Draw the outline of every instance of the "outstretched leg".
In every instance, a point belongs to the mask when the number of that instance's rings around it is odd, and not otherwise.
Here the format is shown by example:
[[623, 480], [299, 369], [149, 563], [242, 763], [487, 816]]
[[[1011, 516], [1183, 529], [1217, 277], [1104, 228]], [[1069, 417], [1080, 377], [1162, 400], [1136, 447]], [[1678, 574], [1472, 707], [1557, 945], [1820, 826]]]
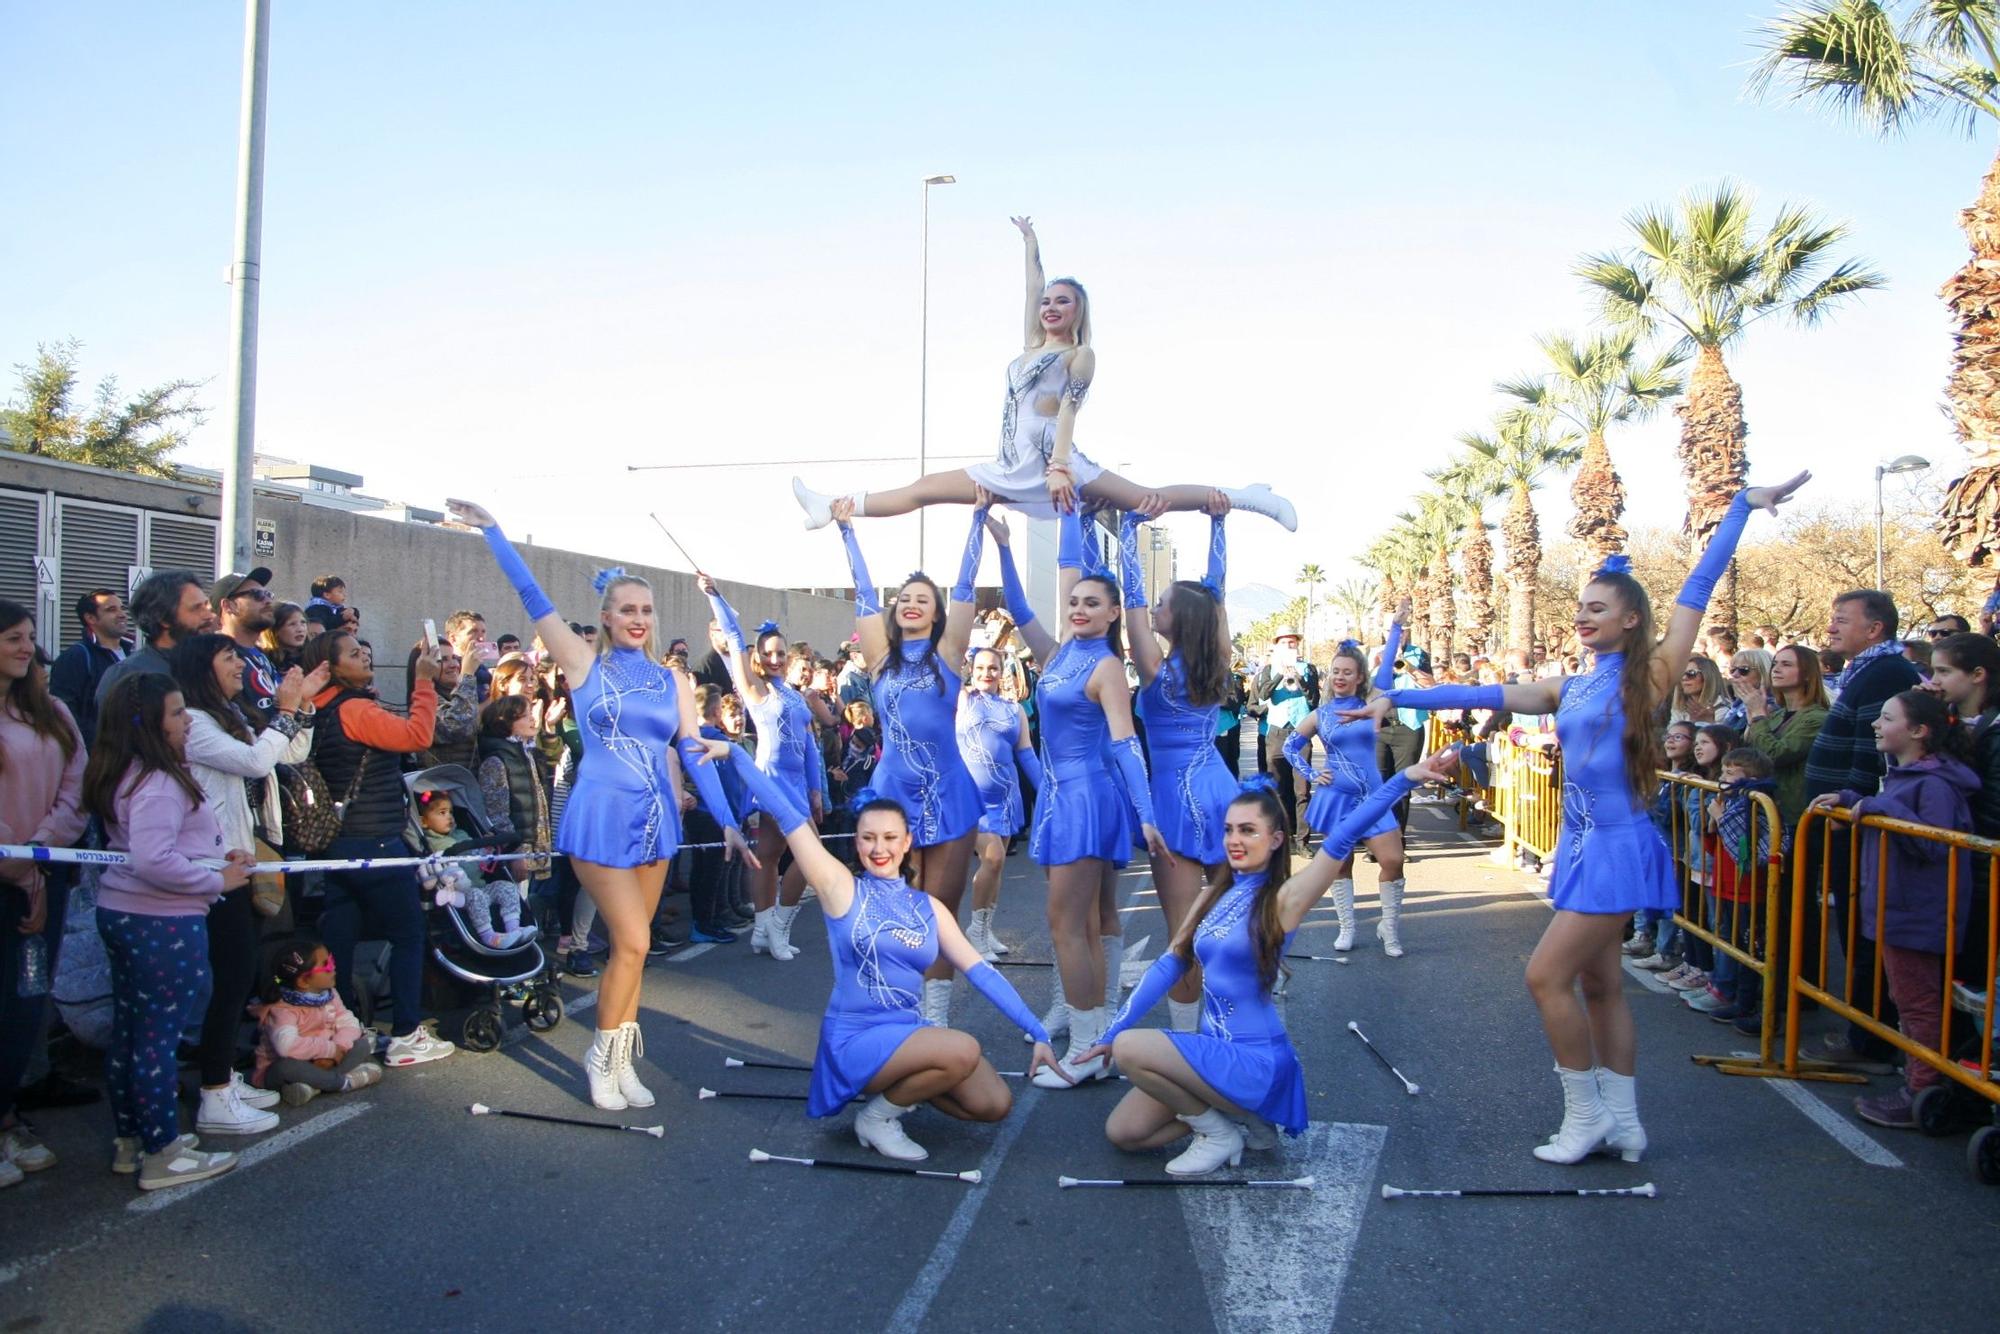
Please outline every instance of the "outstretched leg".
[[[1290, 531], [1297, 531], [1296, 511], [1290, 502], [1262, 483], [1236, 488], [1180, 484], [1159, 488], [1147, 488], [1106, 470], [1078, 489], [1084, 497], [1129, 512], [1151, 513], [1203, 511], [1217, 489], [1230, 500], [1232, 509], [1272, 518]], [[874, 499], [870, 497], [871, 514]]]
[[884, 491], [858, 491], [824, 494], [812, 491], [795, 477], [792, 483], [795, 498], [805, 511], [807, 529], [817, 529], [831, 522], [831, 505], [840, 498], [852, 498], [857, 502], [855, 514], [870, 517], [890, 517], [907, 514], [931, 504], [975, 504], [977, 498], [975, 484], [963, 469], [926, 475], [907, 485]]

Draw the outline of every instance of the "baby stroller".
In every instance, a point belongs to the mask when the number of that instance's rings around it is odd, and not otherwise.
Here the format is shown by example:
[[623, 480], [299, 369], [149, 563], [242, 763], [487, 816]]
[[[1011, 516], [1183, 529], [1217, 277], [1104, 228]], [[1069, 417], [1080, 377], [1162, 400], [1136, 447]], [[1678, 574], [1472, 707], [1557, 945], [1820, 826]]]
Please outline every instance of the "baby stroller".
[[[560, 990], [538, 940], [530, 940], [508, 949], [485, 945], [460, 907], [436, 904], [429, 895], [425, 896], [437, 1007], [444, 1011], [464, 1011], [453, 1040], [470, 1051], [492, 1051], [500, 1045], [508, 1027], [503, 1008], [503, 988], [519, 1002], [521, 1021], [536, 1033], [554, 1029], [566, 1013]], [[450, 797], [460, 839], [449, 852], [506, 851], [513, 845], [492, 833], [480, 787], [472, 774], [458, 765], [439, 765], [404, 776], [408, 815], [405, 839], [420, 856], [428, 850], [418, 818], [417, 792], [444, 792]]]

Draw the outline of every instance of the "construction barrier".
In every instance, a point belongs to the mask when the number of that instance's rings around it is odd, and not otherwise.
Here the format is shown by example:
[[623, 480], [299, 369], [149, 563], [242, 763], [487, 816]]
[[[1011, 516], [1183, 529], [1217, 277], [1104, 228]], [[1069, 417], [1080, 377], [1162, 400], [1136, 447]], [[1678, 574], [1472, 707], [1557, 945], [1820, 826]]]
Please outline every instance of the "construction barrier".
[[[1709, 974], [1740, 1008], [1762, 1015], [1757, 1065], [1776, 1069], [1776, 996], [1784, 980], [1777, 972], [1781, 937], [1785, 845], [1783, 824], [1773, 800], [1762, 791], [1731, 798], [1719, 784], [1692, 775], [1662, 771], [1662, 800], [1668, 809], [1667, 831], [1681, 894], [1681, 906], [1672, 919], [1684, 938], [1704, 942], [1715, 957]], [[1740, 1055], [1694, 1056], [1696, 1063], [1736, 1068], [1744, 1064]], [[1746, 803], [1725, 839], [1722, 816], [1733, 799]]]
[[1518, 744], [1506, 734], [1496, 734], [1488, 742], [1493, 792], [1492, 811], [1503, 827], [1503, 856], [1511, 863], [1523, 850], [1546, 862], [1552, 858], [1557, 844], [1561, 821], [1561, 762], [1559, 753], [1551, 748]]

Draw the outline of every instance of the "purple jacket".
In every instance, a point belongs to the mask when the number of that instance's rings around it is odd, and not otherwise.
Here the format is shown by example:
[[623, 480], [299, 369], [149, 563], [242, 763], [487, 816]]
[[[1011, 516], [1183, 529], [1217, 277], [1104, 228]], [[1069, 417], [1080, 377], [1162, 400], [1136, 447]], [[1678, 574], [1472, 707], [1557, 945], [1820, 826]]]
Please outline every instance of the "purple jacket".
[[[1948, 856], [1958, 862], [1955, 938], [1961, 951], [1974, 887], [1969, 854], [1938, 842], [1902, 835], [1888, 834], [1886, 909], [1881, 940], [1888, 945], [1942, 955], [1945, 951]], [[1840, 793], [1840, 804], [1852, 807], [1856, 813], [1903, 820], [1957, 832], [1971, 832], [1970, 797], [1980, 789], [1980, 779], [1968, 766], [1950, 756], [1934, 755], [1911, 764], [1887, 769], [1879, 793], [1864, 797], [1852, 790]], [[1863, 828], [1860, 852], [1860, 925], [1867, 938], [1876, 939], [1878, 875], [1884, 831]]]
[[105, 867], [96, 901], [102, 909], [157, 916], [204, 916], [223, 892], [222, 872], [196, 865], [193, 858], [223, 859], [226, 850], [221, 825], [213, 810], [204, 802], [192, 800], [170, 775], [156, 770], [134, 780], [136, 763], [120, 780], [107, 833], [108, 849], [127, 853], [132, 860], [126, 865]]

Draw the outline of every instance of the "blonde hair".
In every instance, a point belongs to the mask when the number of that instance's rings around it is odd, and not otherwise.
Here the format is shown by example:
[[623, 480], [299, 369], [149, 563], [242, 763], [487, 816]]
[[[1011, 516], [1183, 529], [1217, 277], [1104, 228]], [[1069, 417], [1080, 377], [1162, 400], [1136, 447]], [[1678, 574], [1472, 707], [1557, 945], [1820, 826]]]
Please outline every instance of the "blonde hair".
[[[1073, 277], [1060, 277], [1044, 282], [1044, 293], [1057, 284], [1068, 286], [1076, 293], [1078, 307], [1078, 315], [1073, 331], [1074, 344], [1079, 348], [1089, 346], [1091, 341], [1090, 301], [1087, 292], [1081, 283]], [[1041, 347], [1047, 342], [1047, 335], [1037, 326], [1036, 335], [1037, 341], [1030, 346]]]
[[[653, 591], [650, 582], [643, 577], [627, 574], [618, 574], [606, 584], [600, 601], [600, 619], [597, 652], [600, 657], [608, 654], [612, 649], [611, 636], [603, 622], [603, 616], [612, 608], [619, 588], [636, 585], [644, 589], [650, 595]], [[659, 661], [657, 607], [642, 650], [649, 661]]]
[[1731, 656], [1730, 663], [1732, 668], [1748, 666], [1754, 670], [1760, 691], [1766, 696], [1771, 695], [1771, 667], [1774, 655], [1763, 649], [1749, 648], [1740, 650]]

